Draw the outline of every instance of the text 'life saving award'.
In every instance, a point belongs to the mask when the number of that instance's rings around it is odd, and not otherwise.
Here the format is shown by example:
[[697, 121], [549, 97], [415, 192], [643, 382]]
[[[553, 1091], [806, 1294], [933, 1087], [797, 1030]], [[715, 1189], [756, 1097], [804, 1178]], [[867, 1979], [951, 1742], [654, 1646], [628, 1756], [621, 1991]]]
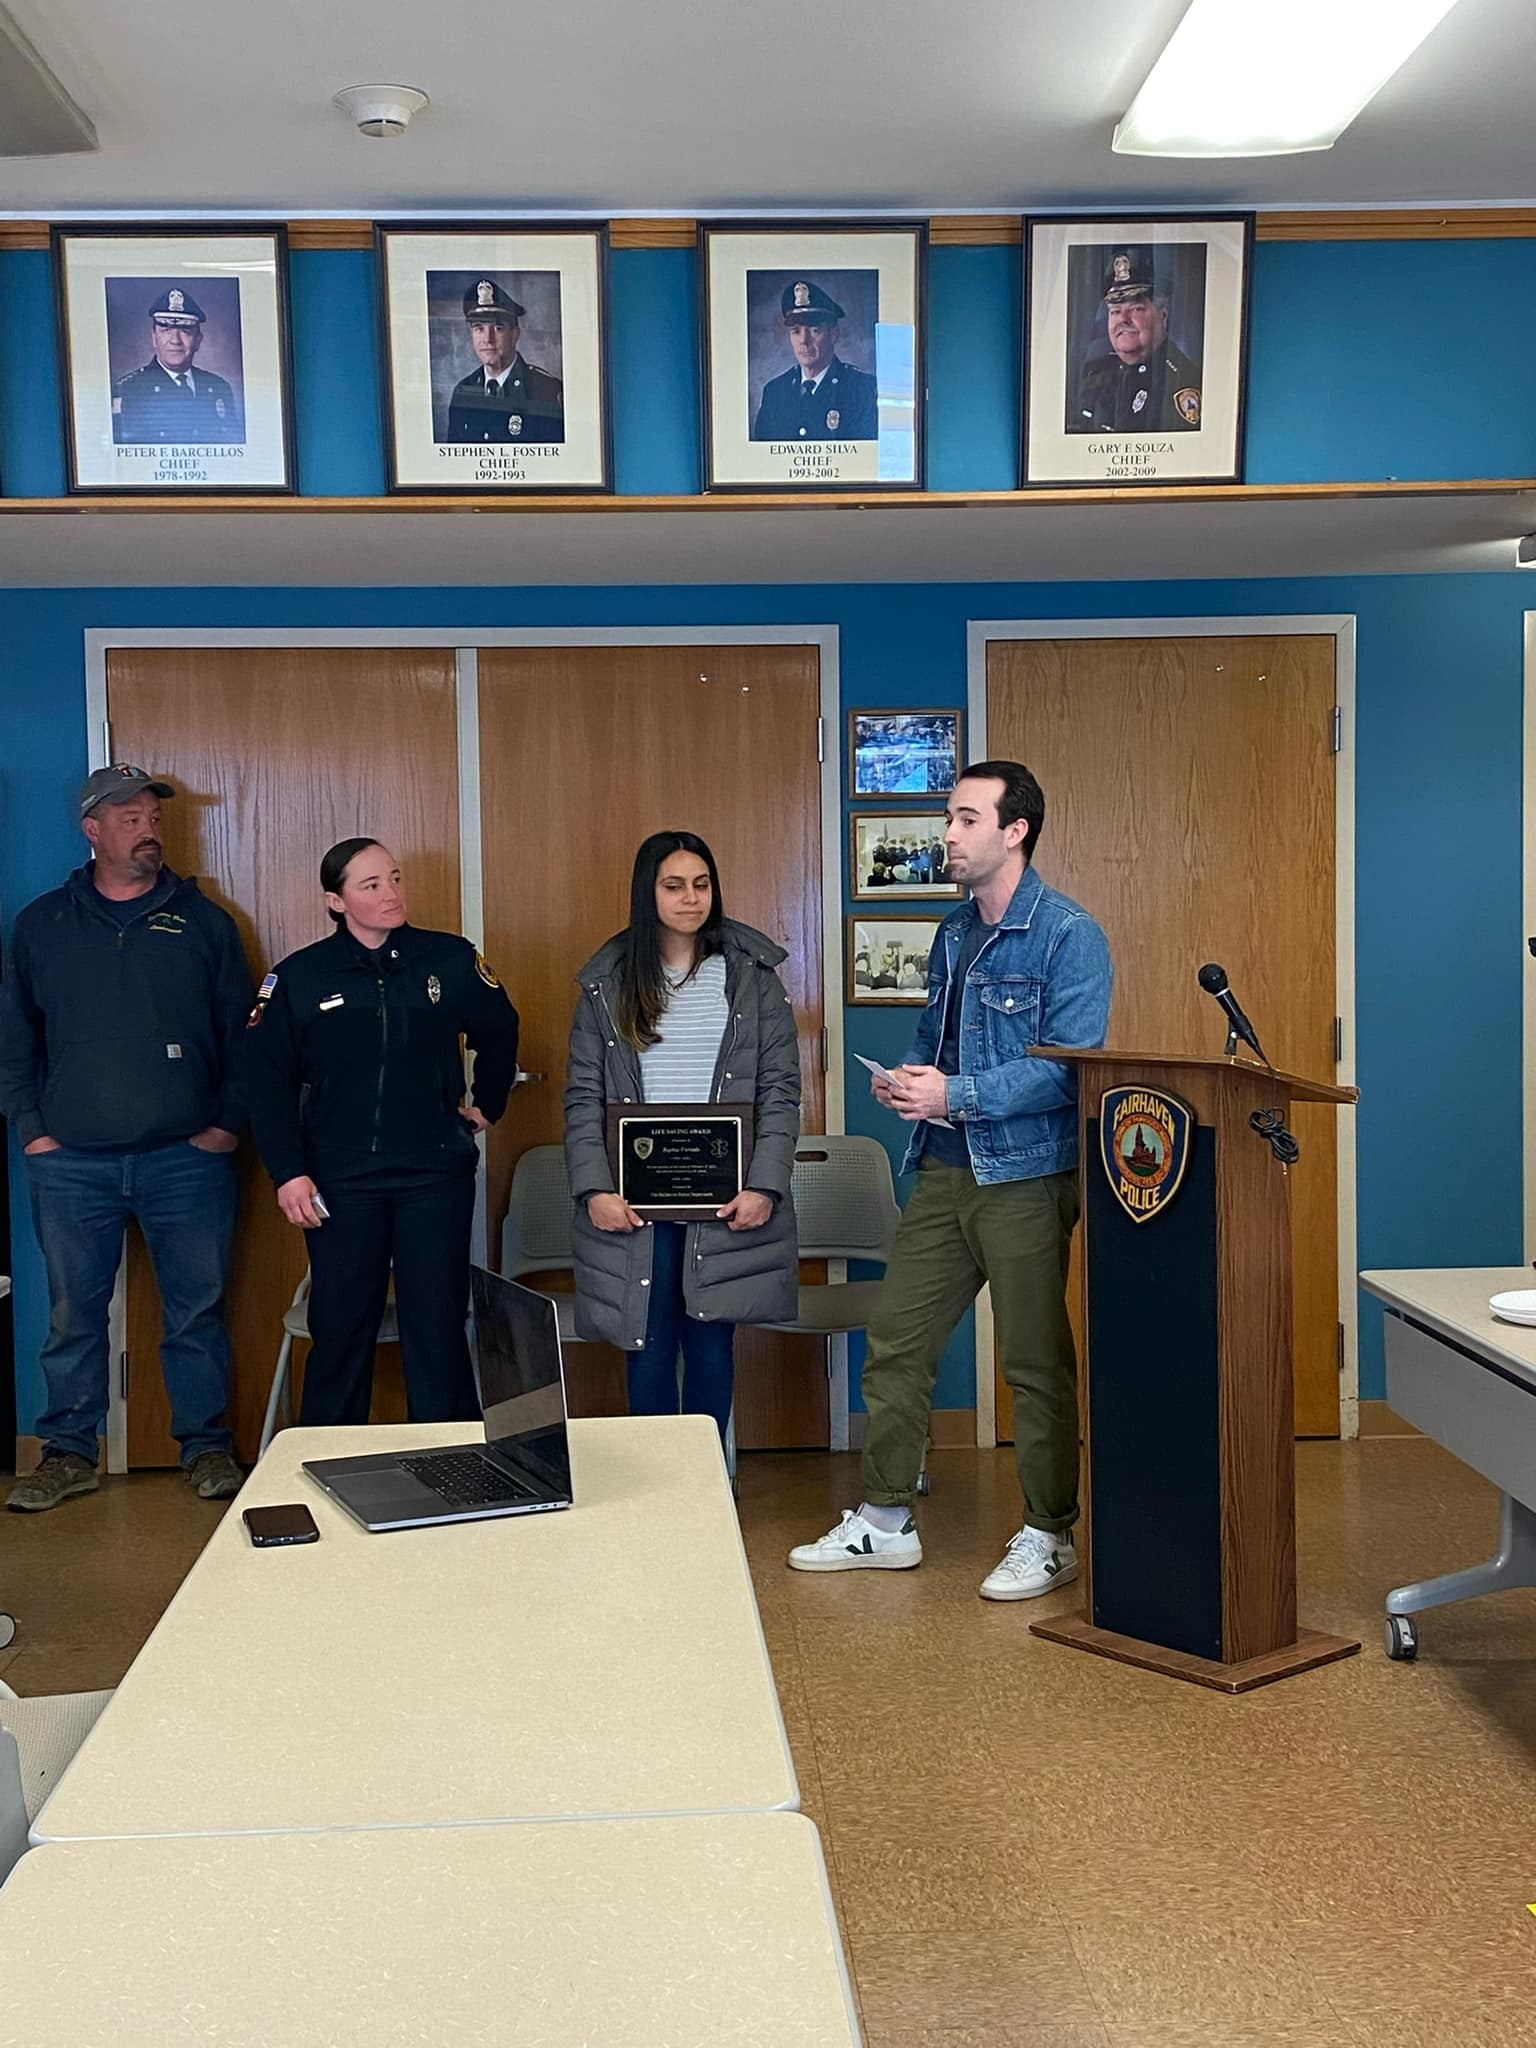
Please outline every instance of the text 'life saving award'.
[[623, 1200], [650, 1220], [696, 1220], [710, 1217], [742, 1192], [752, 1147], [751, 1106], [718, 1104], [658, 1105], [608, 1105], [608, 1148], [617, 1190]]

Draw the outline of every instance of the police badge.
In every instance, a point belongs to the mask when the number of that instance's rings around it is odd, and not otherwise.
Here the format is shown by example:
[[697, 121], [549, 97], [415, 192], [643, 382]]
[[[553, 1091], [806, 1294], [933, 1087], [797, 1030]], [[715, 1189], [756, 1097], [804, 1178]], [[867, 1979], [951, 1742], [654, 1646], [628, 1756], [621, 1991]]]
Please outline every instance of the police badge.
[[523, 416], [512, 412], [508, 417], [508, 430], [509, 438], [516, 438], [521, 435], [523, 424]]
[[641, 1136], [634, 1139], [632, 1147], [635, 1156], [642, 1161], [649, 1160], [654, 1148], [654, 1140], [648, 1136]]
[[1134, 1223], [1142, 1224], [1159, 1216], [1177, 1194], [1188, 1162], [1195, 1119], [1192, 1110], [1179, 1099], [1163, 1091], [1137, 1086], [1106, 1089], [1100, 1103], [1100, 1149], [1107, 1177], [1119, 1203]]
[[836, 432], [840, 425], [841, 419], [841, 412], [836, 409], [830, 409], [826, 416], [826, 423], [829, 431]]
[[439, 1003], [441, 996], [441, 984], [439, 979], [434, 973], [427, 977], [426, 990], [429, 1000], [434, 1006]]

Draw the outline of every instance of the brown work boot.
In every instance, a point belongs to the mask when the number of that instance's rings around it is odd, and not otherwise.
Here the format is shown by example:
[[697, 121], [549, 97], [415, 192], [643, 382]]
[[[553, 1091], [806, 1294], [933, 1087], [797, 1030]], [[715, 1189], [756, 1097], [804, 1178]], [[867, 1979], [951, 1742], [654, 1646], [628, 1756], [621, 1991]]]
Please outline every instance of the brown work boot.
[[222, 1500], [234, 1497], [243, 1485], [243, 1474], [229, 1453], [221, 1450], [199, 1453], [186, 1469], [187, 1481], [203, 1500]]
[[48, 1453], [34, 1471], [17, 1482], [8, 1496], [7, 1505], [11, 1511], [38, 1512], [54, 1508], [67, 1497], [97, 1490], [99, 1482], [96, 1465], [75, 1453]]

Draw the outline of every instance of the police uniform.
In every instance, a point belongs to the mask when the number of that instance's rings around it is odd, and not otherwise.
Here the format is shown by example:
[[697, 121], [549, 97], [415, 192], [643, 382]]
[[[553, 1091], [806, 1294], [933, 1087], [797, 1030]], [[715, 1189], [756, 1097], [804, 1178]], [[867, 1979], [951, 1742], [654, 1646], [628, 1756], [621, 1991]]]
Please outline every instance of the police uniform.
[[[1094, 355], [1083, 365], [1067, 422], [1068, 433], [1166, 433], [1198, 430], [1201, 423], [1200, 371], [1191, 359], [1166, 337], [1141, 364], [1127, 365], [1112, 351]], [[1105, 306], [1162, 296], [1148, 248], [1117, 251], [1104, 280]]]
[[[879, 432], [877, 378], [844, 362], [834, 353], [824, 374], [813, 386], [804, 376], [798, 364], [764, 385], [751, 437], [755, 441], [824, 440], [876, 440]], [[801, 280], [786, 287], [781, 298], [781, 312], [786, 323], [831, 326], [843, 320], [843, 310], [820, 285]]]
[[252, 1128], [265, 1167], [277, 1187], [302, 1174], [313, 1179], [330, 1213], [319, 1229], [307, 1232], [312, 1281], [308, 1315], [312, 1343], [300, 1416], [305, 1424], [363, 1423], [368, 1420], [377, 1336], [392, 1264], [410, 1419], [469, 1420], [479, 1415], [465, 1332], [469, 1290], [469, 1244], [478, 1156], [473, 1129], [458, 1113], [465, 1091], [460, 1033], [476, 1055], [473, 1103], [493, 1123], [504, 1111], [517, 1071], [518, 1017], [502, 987], [471, 944], [460, 936], [403, 925], [373, 952], [345, 930], [288, 956], [264, 979], [244, 1035], [244, 1068]]
[[[449, 407], [448, 440], [458, 442], [492, 443], [523, 442], [564, 443], [562, 380], [527, 362], [519, 350], [502, 378], [482, 367], [460, 381], [453, 391]], [[486, 321], [501, 315], [508, 326], [517, 326], [525, 310], [491, 279], [482, 279], [463, 295], [466, 321]]]
[[[229, 381], [190, 362], [181, 372], [168, 370], [157, 357], [115, 382], [112, 401], [113, 435], [115, 444], [173, 444], [241, 443], [245, 437], [240, 409]], [[202, 328], [204, 313], [192, 294], [172, 286], [149, 308], [152, 325], [168, 328]]]

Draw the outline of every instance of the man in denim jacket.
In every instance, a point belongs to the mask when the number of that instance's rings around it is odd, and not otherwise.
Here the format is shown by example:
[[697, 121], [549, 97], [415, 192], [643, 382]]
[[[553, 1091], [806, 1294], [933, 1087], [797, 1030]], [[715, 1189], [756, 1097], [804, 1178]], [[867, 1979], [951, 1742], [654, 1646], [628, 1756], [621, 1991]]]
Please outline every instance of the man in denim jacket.
[[990, 1284], [1003, 1373], [1015, 1395], [1016, 1458], [1027, 1518], [980, 1592], [996, 1601], [1031, 1598], [1077, 1575], [1073, 1528], [1078, 1512], [1078, 1421], [1075, 1350], [1064, 1298], [1071, 1238], [1078, 1214], [1077, 1080], [1073, 1067], [1028, 1056], [1032, 1045], [1101, 1046], [1106, 1040], [1113, 968], [1104, 931], [1080, 906], [1043, 884], [1031, 865], [1046, 808], [1040, 786], [1022, 764], [999, 759], [967, 767], [950, 797], [945, 841], [951, 874], [968, 888], [971, 899], [945, 919], [930, 955], [928, 1003], [908, 1061], [889, 1078], [875, 1077], [873, 1093], [915, 1127], [903, 1169], [918, 1172], [869, 1333], [862, 1385], [868, 1411], [863, 1460], [864, 1501], [823, 1538], [790, 1551], [789, 1564], [800, 1570], [904, 1569], [921, 1563], [922, 1551], [912, 1514], [939, 1360], [957, 1323], [984, 1283]]

